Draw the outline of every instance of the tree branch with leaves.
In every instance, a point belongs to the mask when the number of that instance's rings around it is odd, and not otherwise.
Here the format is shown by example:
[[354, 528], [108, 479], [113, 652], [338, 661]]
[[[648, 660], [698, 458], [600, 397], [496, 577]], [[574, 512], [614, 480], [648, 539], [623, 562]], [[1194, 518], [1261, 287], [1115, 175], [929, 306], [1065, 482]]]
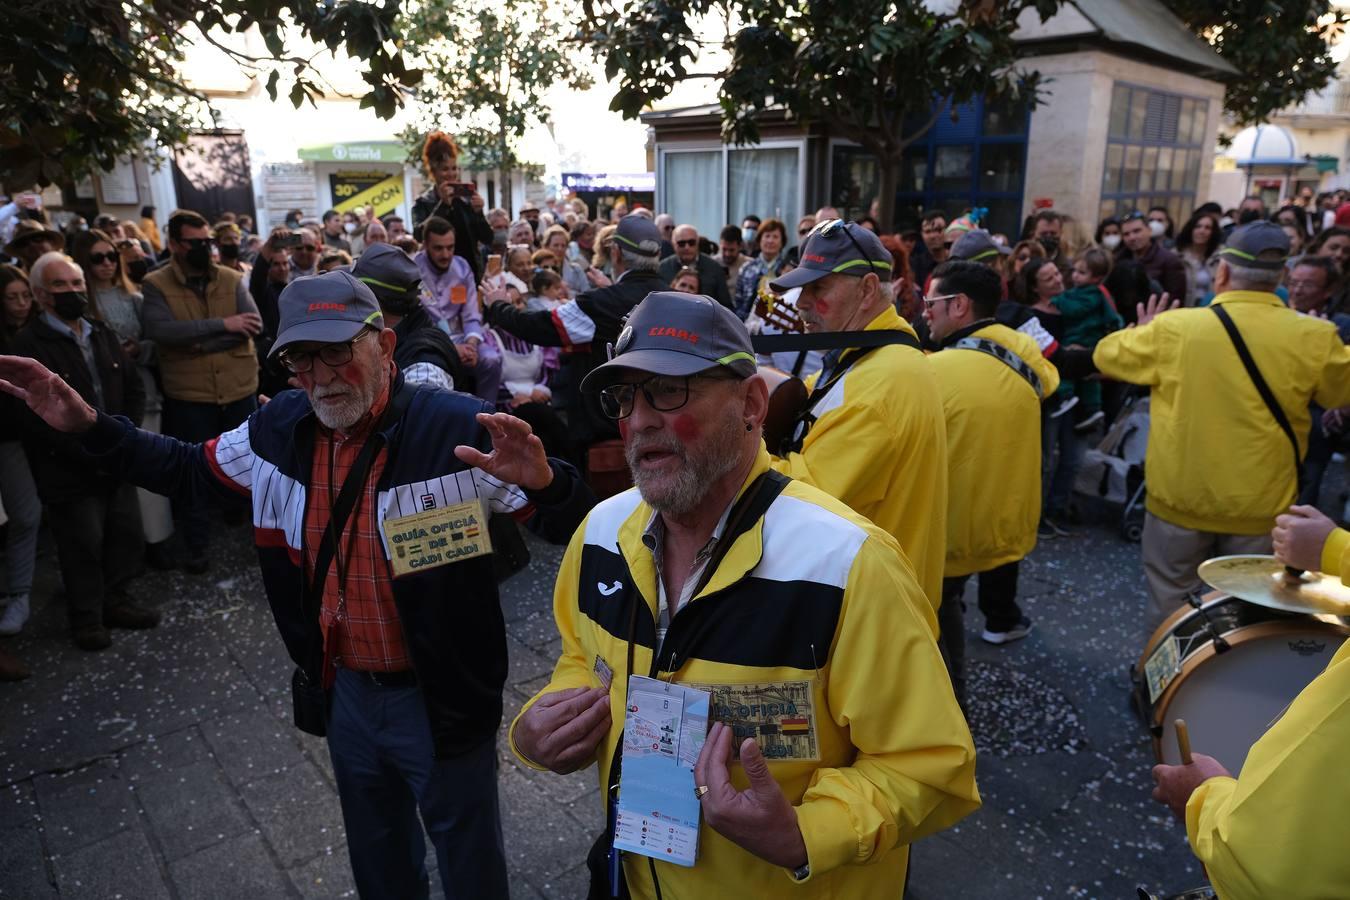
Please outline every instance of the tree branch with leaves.
[[[636, 0], [581, 0], [585, 16], [581, 38], [605, 61], [607, 75], [619, 83], [611, 108], [631, 118], [668, 96], [677, 84], [693, 78], [718, 78], [723, 139], [738, 145], [759, 140], [759, 115], [769, 109], [782, 109], [792, 121], [823, 124], [830, 135], [855, 141], [879, 160], [881, 222], [893, 222], [895, 193], [903, 151], [936, 123], [935, 109], [945, 97], [955, 106], [979, 95], [993, 101], [1037, 102], [1039, 74], [1020, 67], [1014, 37], [1018, 16], [1029, 9], [1046, 18], [1057, 10], [1063, 0], [969, 0], [950, 12], [936, 12], [926, 4], [864, 0], [828, 4], [803, 0], [667, 0], [658, 4]], [[729, 25], [723, 48], [730, 60], [724, 71], [696, 71], [701, 55], [700, 22], [719, 17]]]
[[473, 170], [501, 170], [502, 206], [512, 207], [510, 174], [530, 166], [520, 160], [518, 144], [531, 126], [552, 121], [545, 97], [549, 89], [559, 84], [580, 90], [591, 86], [589, 74], [577, 61], [578, 49], [571, 43], [568, 23], [574, 8], [554, 0], [426, 0], [408, 15], [402, 26], [407, 38], [405, 48], [422, 63], [427, 75], [417, 93], [418, 109], [416, 124], [402, 135], [412, 160], [419, 156], [424, 133], [438, 129], [453, 132], [464, 151], [460, 166]]

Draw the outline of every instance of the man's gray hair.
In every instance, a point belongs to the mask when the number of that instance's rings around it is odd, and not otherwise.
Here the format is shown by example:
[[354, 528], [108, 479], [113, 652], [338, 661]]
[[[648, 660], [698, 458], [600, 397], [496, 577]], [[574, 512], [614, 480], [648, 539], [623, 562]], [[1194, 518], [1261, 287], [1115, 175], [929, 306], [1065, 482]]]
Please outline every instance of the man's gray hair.
[[1285, 272], [1285, 268], [1271, 269], [1238, 264], [1225, 256], [1221, 261], [1229, 267], [1229, 288], [1235, 290], [1246, 290], [1272, 292], [1278, 287]]
[[625, 247], [619, 246], [621, 256], [625, 270], [654, 273], [659, 272], [660, 262], [660, 257], [640, 254]]
[[62, 262], [68, 263], [76, 268], [81, 274], [81, 278], [85, 277], [83, 270], [72, 258], [60, 251], [49, 251], [38, 258], [31, 267], [29, 274], [30, 283], [32, 287], [47, 291], [47, 287], [45, 275], [47, 269], [53, 265]]

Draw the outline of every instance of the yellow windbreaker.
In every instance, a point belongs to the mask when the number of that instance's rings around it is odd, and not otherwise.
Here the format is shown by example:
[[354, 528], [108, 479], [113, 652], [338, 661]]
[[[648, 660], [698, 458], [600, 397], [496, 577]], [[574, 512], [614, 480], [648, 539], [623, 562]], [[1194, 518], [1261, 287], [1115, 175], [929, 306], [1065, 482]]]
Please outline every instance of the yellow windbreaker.
[[[941, 601], [948, 501], [946, 439], [943, 412], [935, 376], [926, 356], [902, 344], [878, 347], [850, 369], [813, 410], [815, 418], [800, 451], [773, 461], [773, 468], [825, 491], [894, 536], [913, 565], [925, 594], [935, 610]], [[899, 330], [914, 334], [912, 327], [889, 306], [868, 324], [865, 330]]]
[[[1146, 458], [1147, 510], [1180, 527], [1213, 533], [1257, 535], [1271, 530], [1276, 516], [1295, 500], [1296, 480], [1291, 445], [1256, 390], [1216, 313], [1207, 308], [1190, 308], [1163, 313], [1146, 326], [1115, 332], [1098, 343], [1092, 359], [1105, 376], [1152, 387], [1150, 434]], [[1332, 323], [1294, 313], [1270, 292], [1228, 291], [1213, 300], [1228, 311], [1298, 437], [1302, 457], [1310, 425], [1309, 402], [1330, 408], [1350, 404], [1350, 349], [1343, 345]]]
[[[705, 589], [674, 614], [662, 648], [662, 665], [652, 665], [658, 592], [654, 559], [641, 537], [653, 514], [634, 489], [599, 503], [573, 537], [558, 576], [553, 605], [563, 648], [551, 680], [525, 709], [546, 693], [601, 684], [593, 669], [598, 656], [614, 671], [610, 731], [597, 750], [599, 785], [604, 786], [624, 722], [625, 665], [632, 604], [638, 604], [634, 670], [685, 684], [719, 686], [796, 684], [811, 708], [797, 711], [813, 722], [816, 759], [769, 759], [770, 770], [796, 810], [809, 857], [810, 877], [794, 886], [789, 875], [702, 825], [696, 865], [691, 869], [657, 861], [655, 870], [664, 900], [710, 900], [784, 894], [802, 898], [894, 899], [905, 881], [909, 843], [950, 826], [979, 807], [972, 740], [955, 699], [933, 636], [933, 613], [893, 538], [818, 489], [793, 481], [762, 518], [736, 538]], [[634, 898], [655, 898], [649, 860], [625, 853], [625, 873]], [[746, 484], [769, 468], [769, 455], [762, 450]], [[749, 785], [738, 763], [732, 763], [731, 780], [742, 791]]]
[[1344, 584], [1350, 585], [1350, 531], [1343, 529], [1337, 528], [1328, 537], [1322, 552], [1321, 572], [1332, 573], [1338, 574]]
[[1032, 337], [993, 323], [959, 336], [991, 340], [1020, 357], [1039, 378], [1041, 393], [1003, 361], [985, 352], [951, 346], [929, 357], [940, 388], [946, 424], [948, 469], [948, 504], [945, 578], [987, 571], [1025, 557], [1035, 546], [1041, 492], [1041, 434], [1040, 401], [1054, 392], [1060, 381], [1056, 368], [1044, 358]]

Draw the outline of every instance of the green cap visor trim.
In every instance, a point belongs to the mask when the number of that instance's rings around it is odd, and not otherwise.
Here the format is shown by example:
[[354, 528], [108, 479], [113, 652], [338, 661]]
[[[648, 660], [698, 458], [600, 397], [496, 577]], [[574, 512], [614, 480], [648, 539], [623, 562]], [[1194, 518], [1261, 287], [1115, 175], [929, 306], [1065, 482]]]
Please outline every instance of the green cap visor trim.
[[1231, 256], [1242, 260], [1242, 265], [1263, 269], [1276, 270], [1284, 267], [1285, 261], [1283, 257], [1277, 260], [1260, 260], [1256, 256], [1233, 247], [1225, 247], [1219, 251], [1219, 256]]
[[892, 269], [892, 265], [883, 261], [878, 261], [870, 262], [864, 259], [857, 259], [847, 261], [831, 269], [831, 273], [839, 273], [845, 270], [859, 266], [868, 266], [889, 271]]
[[368, 325], [374, 324], [378, 320], [382, 322], [382, 311], [375, 311], [368, 316], [363, 320], [363, 324]]
[[739, 360], [745, 360], [753, 364], [757, 363], [755, 357], [751, 354], [739, 350], [738, 352], [728, 355], [716, 360], [717, 364], [725, 366]]
[[993, 256], [999, 255], [999, 251], [997, 248], [993, 248], [968, 258], [967, 261], [978, 261]]
[[400, 293], [411, 293], [419, 287], [420, 283], [412, 285], [400, 285], [384, 282], [368, 276], [360, 276], [358, 280], [369, 285]]

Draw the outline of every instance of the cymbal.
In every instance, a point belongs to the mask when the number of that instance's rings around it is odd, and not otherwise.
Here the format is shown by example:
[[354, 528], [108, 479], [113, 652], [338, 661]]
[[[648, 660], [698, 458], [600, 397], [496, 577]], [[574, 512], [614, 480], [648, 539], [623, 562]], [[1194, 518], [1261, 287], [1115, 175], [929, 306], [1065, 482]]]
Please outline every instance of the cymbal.
[[1350, 590], [1336, 577], [1310, 571], [1296, 577], [1289, 573], [1282, 562], [1272, 555], [1232, 555], [1210, 559], [1200, 565], [1197, 574], [1203, 581], [1216, 589], [1260, 606], [1292, 612], [1316, 615], [1327, 614], [1350, 618]]

